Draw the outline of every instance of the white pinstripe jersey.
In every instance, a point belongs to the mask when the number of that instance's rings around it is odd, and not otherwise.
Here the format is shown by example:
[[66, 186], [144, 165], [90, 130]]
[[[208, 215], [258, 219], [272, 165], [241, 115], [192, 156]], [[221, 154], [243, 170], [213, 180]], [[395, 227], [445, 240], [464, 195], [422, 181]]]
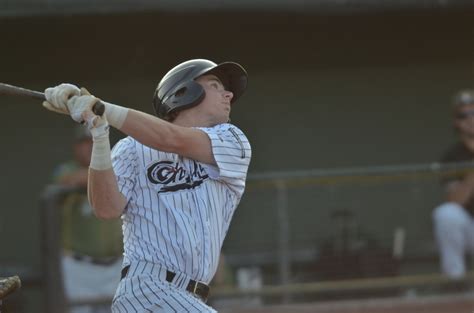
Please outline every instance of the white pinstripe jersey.
[[209, 283], [216, 270], [223, 241], [228, 230], [231, 219], [244, 191], [246, 177], [251, 155], [251, 148], [247, 138], [236, 126], [227, 123], [208, 128], [199, 128], [208, 134], [211, 141], [213, 154], [218, 167], [208, 165], [170, 153], [155, 150], [143, 145], [131, 137], [124, 138], [115, 145], [112, 151], [112, 161], [120, 190], [127, 199], [128, 203], [123, 215], [124, 265], [141, 260], [161, 264], [170, 270], [183, 273], [198, 281]]

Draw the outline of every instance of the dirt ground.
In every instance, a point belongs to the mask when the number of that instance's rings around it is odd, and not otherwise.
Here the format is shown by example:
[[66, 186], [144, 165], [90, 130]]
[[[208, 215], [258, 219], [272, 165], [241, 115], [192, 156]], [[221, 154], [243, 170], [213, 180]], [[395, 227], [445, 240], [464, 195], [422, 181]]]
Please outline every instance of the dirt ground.
[[458, 294], [451, 295], [415, 297], [395, 298], [365, 300], [337, 301], [287, 305], [278, 305], [248, 308], [237, 308], [219, 309], [219, 313], [307, 313], [311, 312], [322, 313], [426, 313], [474, 313], [474, 292]]

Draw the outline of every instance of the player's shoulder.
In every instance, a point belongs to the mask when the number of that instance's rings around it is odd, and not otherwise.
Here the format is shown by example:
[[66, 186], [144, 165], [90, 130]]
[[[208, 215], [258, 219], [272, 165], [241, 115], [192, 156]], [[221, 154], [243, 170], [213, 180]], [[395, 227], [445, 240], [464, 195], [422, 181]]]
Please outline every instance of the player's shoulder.
[[216, 134], [223, 133], [231, 132], [241, 135], [245, 135], [241, 129], [235, 125], [230, 123], [221, 123], [223, 124], [218, 124], [214, 126], [210, 127], [203, 127], [199, 128], [209, 133], [218, 133]]
[[127, 136], [117, 141], [117, 144], [116, 142], [115, 146], [130, 145], [131, 145], [135, 143], [135, 139], [131, 138], [133, 137]]
[[118, 142], [114, 145], [113, 150], [117, 151], [119, 150], [123, 152], [126, 151], [132, 151], [137, 149], [137, 145], [140, 144], [140, 143], [133, 138], [129, 136], [128, 136], [116, 141]]
[[222, 142], [235, 142], [235, 144], [244, 145], [249, 149], [250, 143], [248, 138], [240, 128], [233, 124], [227, 123], [219, 124], [211, 127], [205, 128], [199, 128], [207, 133], [210, 138], [213, 139], [219, 140]]
[[116, 154], [120, 153], [123, 154], [132, 154], [137, 156], [141, 156], [144, 154], [152, 154], [157, 152], [162, 154], [163, 152], [145, 145], [131, 136], [127, 136], [116, 143], [112, 151]]

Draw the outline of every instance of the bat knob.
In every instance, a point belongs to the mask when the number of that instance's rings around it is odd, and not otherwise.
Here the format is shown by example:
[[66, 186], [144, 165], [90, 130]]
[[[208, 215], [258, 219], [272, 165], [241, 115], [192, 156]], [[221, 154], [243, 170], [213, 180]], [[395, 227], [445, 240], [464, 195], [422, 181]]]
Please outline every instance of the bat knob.
[[92, 109], [95, 115], [102, 116], [104, 114], [105, 110], [105, 105], [101, 102], [99, 101], [94, 105]]

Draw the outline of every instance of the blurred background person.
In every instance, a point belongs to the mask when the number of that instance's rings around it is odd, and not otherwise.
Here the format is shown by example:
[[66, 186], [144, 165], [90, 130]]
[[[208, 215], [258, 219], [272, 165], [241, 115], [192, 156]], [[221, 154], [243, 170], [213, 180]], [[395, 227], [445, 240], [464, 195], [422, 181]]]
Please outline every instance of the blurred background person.
[[[474, 253], [474, 171], [464, 171], [458, 175], [447, 177], [442, 180], [445, 191], [445, 202], [436, 207], [433, 213], [434, 230], [439, 250], [441, 268], [442, 272], [451, 278], [463, 278], [466, 272], [466, 253]], [[474, 90], [461, 90], [455, 95], [453, 103], [454, 125], [459, 140], [449, 148], [441, 159], [441, 163], [466, 162], [474, 161]]]
[[[65, 187], [67, 194], [62, 204], [62, 241], [63, 245], [62, 268], [64, 286], [67, 301], [92, 301], [112, 299], [119, 281], [122, 259], [122, 246], [121, 223], [120, 219], [106, 221], [97, 219], [94, 215], [92, 209], [88, 203], [86, 193], [88, 169], [92, 150], [92, 138], [88, 129], [81, 125], [75, 127], [74, 140], [72, 147], [73, 153], [73, 158], [57, 166], [53, 174], [53, 182]], [[71, 307], [70, 312], [78, 313], [99, 312], [110, 312], [110, 300], [102, 305], [82, 305]]]

